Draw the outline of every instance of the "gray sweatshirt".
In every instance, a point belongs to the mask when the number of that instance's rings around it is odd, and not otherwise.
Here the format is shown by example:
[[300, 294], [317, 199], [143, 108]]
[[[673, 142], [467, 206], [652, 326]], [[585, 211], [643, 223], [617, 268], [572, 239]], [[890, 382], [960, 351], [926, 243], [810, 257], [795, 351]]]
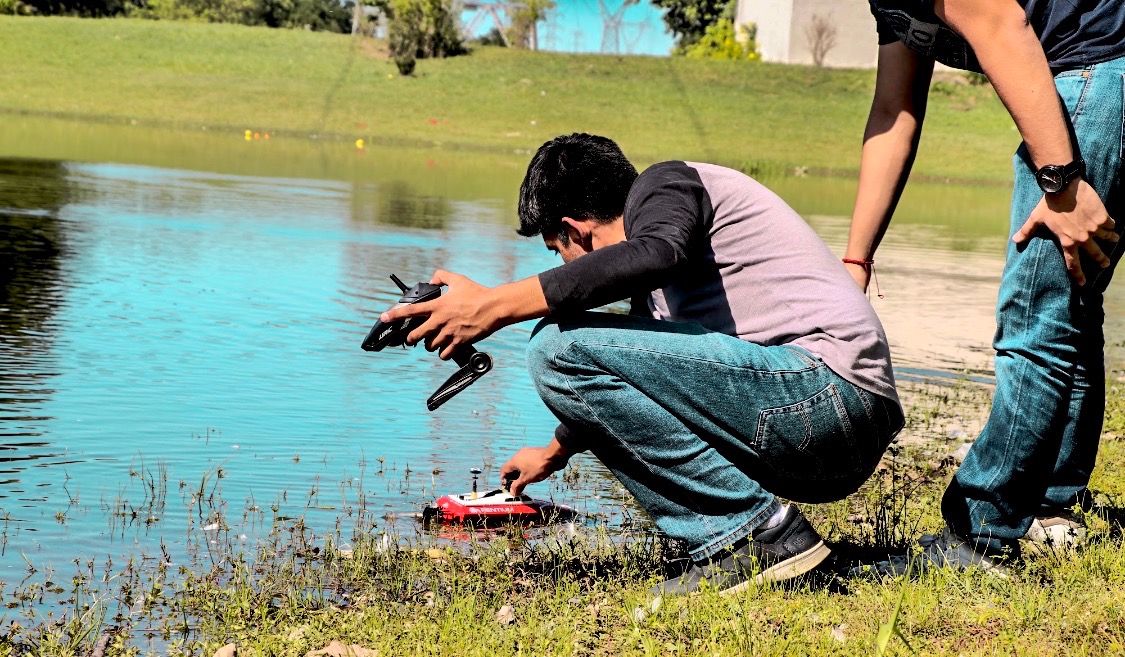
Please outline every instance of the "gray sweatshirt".
[[841, 263], [797, 213], [769, 189], [738, 171], [710, 164], [674, 161], [656, 164], [644, 171], [632, 185], [623, 214], [626, 241], [590, 252], [562, 266], [540, 273], [539, 278], [552, 314], [588, 309], [623, 299], [633, 299], [633, 311], [669, 321], [692, 321], [712, 330], [763, 345], [793, 344], [809, 351], [845, 380], [871, 392], [898, 402], [886, 335], [874, 310]]

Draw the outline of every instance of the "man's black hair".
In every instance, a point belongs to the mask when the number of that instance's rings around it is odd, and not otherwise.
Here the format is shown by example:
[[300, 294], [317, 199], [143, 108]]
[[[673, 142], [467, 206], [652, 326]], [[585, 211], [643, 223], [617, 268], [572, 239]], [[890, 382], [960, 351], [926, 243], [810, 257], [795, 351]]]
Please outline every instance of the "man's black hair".
[[517, 233], [528, 238], [537, 235], [567, 237], [562, 230], [561, 218], [592, 219], [605, 224], [622, 215], [628, 193], [638, 174], [636, 169], [627, 159], [615, 142], [605, 137], [581, 133], [556, 137], [541, 146], [531, 161], [520, 189], [518, 209], [520, 224]]

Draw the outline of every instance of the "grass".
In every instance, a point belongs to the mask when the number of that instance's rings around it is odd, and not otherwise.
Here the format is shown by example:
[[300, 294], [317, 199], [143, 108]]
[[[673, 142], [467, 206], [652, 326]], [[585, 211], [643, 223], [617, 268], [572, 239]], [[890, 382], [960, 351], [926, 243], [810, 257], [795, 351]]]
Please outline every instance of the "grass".
[[[526, 154], [551, 137], [571, 131], [599, 132], [615, 138], [639, 164], [670, 158], [697, 159], [739, 167], [759, 176], [787, 172], [847, 172], [857, 169], [860, 143], [874, 84], [873, 71], [831, 70], [791, 66], [630, 56], [572, 55], [481, 47], [470, 56], [420, 62], [416, 77], [400, 77], [374, 41], [323, 33], [156, 21], [0, 17], [0, 60], [4, 68], [4, 84], [0, 86], [0, 111], [239, 134], [247, 129], [303, 139], [356, 141], [395, 146], [408, 145]], [[1019, 141], [1011, 121], [989, 87], [972, 87], [956, 74], [935, 84], [916, 173], [938, 179], [1005, 181], [1010, 178], [1010, 155]]]
[[[235, 539], [239, 529], [226, 525], [189, 545], [190, 561], [174, 565], [166, 554], [102, 566], [76, 559], [74, 573], [32, 573], [18, 587], [0, 588], [0, 655], [211, 655], [233, 643], [241, 655], [343, 654], [347, 645], [373, 651], [355, 655], [760, 655], [947, 654], [1105, 655], [1125, 653], [1125, 546], [1122, 539], [1125, 451], [1125, 393], [1111, 386], [1102, 449], [1091, 485], [1099, 505], [1087, 518], [1093, 536], [1088, 546], [1074, 554], [1047, 553], [1029, 557], [1012, 578], [1004, 581], [973, 573], [932, 572], [913, 578], [879, 580], [847, 575], [848, 567], [904, 548], [918, 533], [939, 527], [938, 498], [957, 462], [948, 455], [960, 439], [943, 434], [943, 428], [986, 413], [988, 390], [966, 381], [952, 386], [904, 385], [914, 401], [903, 436], [865, 487], [846, 501], [804, 508], [816, 526], [836, 548], [832, 567], [787, 586], [765, 585], [728, 598], [709, 590], [696, 597], [648, 599], [646, 589], [676, 564], [677, 548], [644, 531], [621, 538], [596, 529], [530, 540], [517, 530], [484, 535], [392, 537], [369, 515], [350, 537], [339, 528], [317, 534], [299, 517], [277, 517], [267, 538], [252, 548]], [[184, 495], [203, 523], [227, 505], [215, 495], [212, 472]], [[150, 502], [163, 503], [159, 470], [137, 466]], [[46, 605], [53, 595], [62, 606]]]

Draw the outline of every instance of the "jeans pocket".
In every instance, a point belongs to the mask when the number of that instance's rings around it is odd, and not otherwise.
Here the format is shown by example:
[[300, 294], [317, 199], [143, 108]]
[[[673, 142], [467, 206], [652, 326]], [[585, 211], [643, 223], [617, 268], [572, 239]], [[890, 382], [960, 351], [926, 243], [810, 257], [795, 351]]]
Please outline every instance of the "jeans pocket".
[[1085, 108], [1086, 95], [1092, 81], [1092, 71], [1088, 68], [1061, 73], [1054, 77], [1056, 89], [1065, 106], [1072, 123], [1077, 123]]
[[755, 439], [761, 458], [770, 465], [773, 475], [793, 479], [826, 481], [854, 476], [862, 465], [863, 455], [856, 445], [851, 419], [836, 384], [832, 383], [808, 399], [791, 405], [763, 410], [760, 414]]

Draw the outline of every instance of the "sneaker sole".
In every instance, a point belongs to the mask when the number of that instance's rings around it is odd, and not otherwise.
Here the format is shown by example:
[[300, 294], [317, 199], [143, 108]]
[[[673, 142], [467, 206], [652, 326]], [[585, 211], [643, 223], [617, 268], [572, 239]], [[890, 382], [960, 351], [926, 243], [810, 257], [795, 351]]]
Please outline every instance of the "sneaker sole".
[[764, 570], [753, 579], [736, 585], [722, 591], [721, 595], [733, 595], [745, 590], [752, 584], [759, 585], [768, 582], [782, 582], [800, 576], [816, 568], [830, 555], [831, 551], [821, 540], [813, 547], [784, 561], [778, 563]]

